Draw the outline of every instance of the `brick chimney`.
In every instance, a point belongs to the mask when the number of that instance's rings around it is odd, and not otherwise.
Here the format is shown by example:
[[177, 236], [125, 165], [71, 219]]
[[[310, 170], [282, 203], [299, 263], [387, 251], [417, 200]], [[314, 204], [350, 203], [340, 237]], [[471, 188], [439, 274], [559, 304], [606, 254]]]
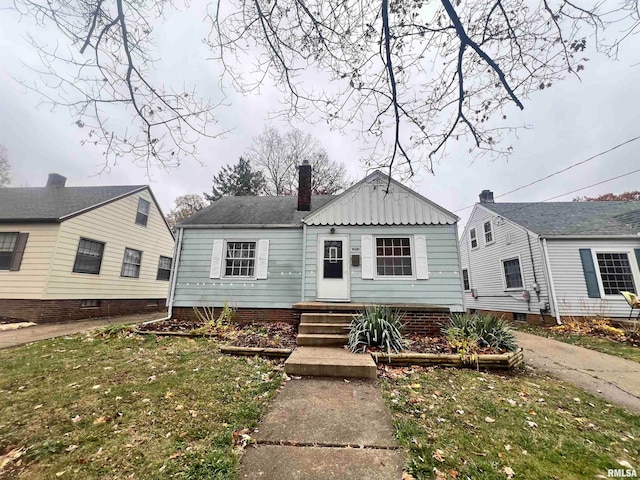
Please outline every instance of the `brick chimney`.
[[304, 160], [299, 168], [298, 206], [297, 211], [310, 211], [311, 205], [311, 166], [307, 160]]
[[56, 173], [52, 173], [48, 175], [48, 180], [46, 186], [47, 187], [64, 187], [66, 183], [67, 178], [63, 176]]
[[480, 203], [494, 203], [494, 195], [492, 191], [485, 189], [480, 193], [479, 197]]

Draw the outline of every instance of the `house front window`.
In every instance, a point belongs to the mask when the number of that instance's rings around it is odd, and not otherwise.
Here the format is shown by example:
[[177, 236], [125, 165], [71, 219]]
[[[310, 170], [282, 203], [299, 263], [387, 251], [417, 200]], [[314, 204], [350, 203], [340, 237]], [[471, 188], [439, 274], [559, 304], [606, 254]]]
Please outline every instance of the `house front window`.
[[391, 238], [376, 238], [376, 254], [377, 276], [413, 276], [411, 249], [410, 237], [393, 237]]
[[140, 251], [128, 248], [125, 248], [125, 251], [121, 273], [121, 277], [139, 278], [141, 261], [142, 251]]
[[478, 243], [477, 234], [476, 228], [471, 228], [470, 231], [470, 241], [471, 247], [472, 249], [476, 249], [478, 247]]
[[463, 269], [462, 272], [464, 289], [465, 291], [469, 291], [470, 290], [470, 286], [469, 275], [468, 269]]
[[504, 277], [504, 281], [506, 289], [519, 289], [523, 288], [523, 282], [519, 258], [513, 258], [513, 259], [502, 260], [503, 271]]
[[14, 252], [19, 233], [17, 232], [4, 232], [0, 234], [0, 270], [8, 270], [10, 269]]
[[138, 204], [137, 212], [136, 217], [135, 223], [142, 226], [146, 226], [148, 221], [149, 214], [150, 208], [150, 202], [144, 199], [140, 198]]
[[601, 252], [596, 254], [603, 290], [605, 295], [616, 295], [623, 291], [636, 292], [632, 270], [628, 254], [624, 252]]
[[77, 273], [94, 274], [99, 274], [101, 266], [105, 243], [84, 238], [81, 238], [79, 243], [73, 268], [73, 272]]
[[491, 221], [486, 221], [483, 226], [484, 230], [485, 244], [489, 244], [493, 243], [493, 234], [492, 225]]
[[226, 246], [225, 269], [225, 277], [255, 277], [256, 242], [227, 242]]
[[164, 280], [168, 281], [170, 278], [170, 274], [172, 262], [172, 258], [168, 257], [160, 256], [157, 275], [157, 280]]

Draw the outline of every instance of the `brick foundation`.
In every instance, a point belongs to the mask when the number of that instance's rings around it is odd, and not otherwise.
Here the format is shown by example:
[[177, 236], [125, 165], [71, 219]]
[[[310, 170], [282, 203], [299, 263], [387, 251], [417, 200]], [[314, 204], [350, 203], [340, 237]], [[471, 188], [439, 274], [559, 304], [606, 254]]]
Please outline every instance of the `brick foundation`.
[[101, 299], [98, 307], [82, 308], [82, 300], [32, 300], [10, 299], [0, 299], [0, 317], [7, 317], [12, 319], [42, 323], [53, 323], [101, 317], [109, 317], [143, 313], [166, 311], [165, 298], [156, 299]]
[[[403, 310], [405, 327], [404, 332], [427, 336], [440, 336], [441, 328], [446, 325], [450, 317], [447, 309], [439, 310], [431, 308], [425, 311], [419, 307], [407, 307], [407, 310]], [[238, 308], [233, 319], [240, 323], [263, 322], [288, 322], [297, 326], [300, 321], [300, 315], [306, 311], [310, 312], [313, 310], [264, 308]], [[173, 317], [182, 321], [196, 321], [197, 317], [191, 307], [173, 307]], [[360, 313], [360, 309], [347, 310], [343, 307], [334, 311], [325, 309], [322, 313]], [[219, 316], [223, 308], [215, 307], [214, 316]]]

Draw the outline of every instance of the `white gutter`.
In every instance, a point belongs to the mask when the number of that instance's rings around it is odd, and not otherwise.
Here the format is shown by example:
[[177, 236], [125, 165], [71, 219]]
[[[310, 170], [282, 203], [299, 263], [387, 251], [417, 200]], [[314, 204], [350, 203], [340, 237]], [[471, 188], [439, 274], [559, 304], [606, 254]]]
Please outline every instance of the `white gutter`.
[[556, 296], [555, 288], [551, 270], [547, 247], [547, 239], [542, 237], [542, 252], [544, 259], [545, 265], [547, 272], [548, 285], [550, 293], [550, 299], [552, 302], [552, 307], [555, 314], [556, 321], [557, 325], [562, 325], [562, 323], [558, 309], [558, 302]]

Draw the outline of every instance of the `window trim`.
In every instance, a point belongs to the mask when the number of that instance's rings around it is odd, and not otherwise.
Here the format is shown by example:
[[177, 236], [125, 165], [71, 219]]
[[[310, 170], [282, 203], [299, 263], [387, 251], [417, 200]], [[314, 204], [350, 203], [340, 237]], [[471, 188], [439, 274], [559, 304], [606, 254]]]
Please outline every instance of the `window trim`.
[[[161, 255], [159, 255], [158, 266], [157, 271], [156, 280], [161, 281], [168, 281], [170, 280], [171, 272], [173, 265], [173, 259], [174, 258]], [[169, 270], [168, 268], [169, 276], [169, 277], [165, 279], [163, 278], [159, 278], [161, 268], [160, 267], [160, 263], [164, 257], [164, 259], [169, 259], [170, 261], [170, 265]], [[164, 272], [168, 269], [162, 269]]]
[[[373, 280], [390, 280], [394, 281], [411, 280], [417, 280], [414, 234], [379, 234], [377, 235], [373, 235], [373, 243], [372, 247], [373, 251], [372, 259], [373, 263]], [[408, 238], [409, 240], [410, 253], [411, 261], [412, 275], [379, 275], [377, 268], [377, 238]]]
[[[494, 219], [490, 218], [489, 219], [483, 222], [483, 239], [485, 246], [491, 245], [495, 243], [495, 233], [493, 220]], [[486, 238], [487, 232], [485, 228], [487, 223], [488, 223], [490, 227], [490, 231], [489, 232], [491, 235], [492, 240], [487, 242]]]
[[[221, 272], [220, 279], [257, 280], [257, 275], [259, 252], [258, 253], [259, 243], [259, 239], [224, 239], [221, 262]], [[228, 275], [226, 274], [227, 260], [227, 247], [228, 243], [255, 243], [254, 254], [254, 267], [253, 276]]]
[[[138, 197], [138, 203], [136, 211], [135, 224], [143, 227], [147, 227], [151, 211], [151, 202], [141, 197]], [[142, 213], [140, 210], [140, 207], [143, 201], [144, 202], [148, 205], [148, 210], [146, 214], [146, 219], [144, 223], [140, 223], [138, 220], [138, 215]]]
[[[503, 286], [505, 292], [520, 291], [525, 291], [525, 281], [521, 257], [519, 254], [500, 259], [500, 264], [501, 274]], [[507, 287], [506, 275], [504, 268], [504, 262], [514, 260], [518, 260], [519, 265], [520, 275], [522, 286], [520, 287]]]
[[[477, 236], [477, 231], [476, 227], [471, 227], [469, 231], [469, 244], [471, 249], [476, 251], [479, 247], [479, 240]], [[473, 240], [477, 241], [476, 242], [476, 246], [474, 248], [473, 244]]]
[[8, 268], [4, 269], [0, 269], [0, 272], [8, 272], [13, 270], [11, 268], [13, 263], [13, 259], [15, 255], [16, 249], [20, 236], [21, 232], [17, 231], [2, 231], [0, 234], [15, 235], [15, 239], [12, 250], [8, 252], [10, 253], [10, 255], [9, 259]]
[[[469, 268], [463, 268], [462, 271], [463, 288], [465, 292], [470, 292], [471, 290], [471, 284], [470, 279]], [[465, 277], [464, 273], [466, 272], [467, 274], [467, 281], [466, 279], [467, 286], [465, 287]]]
[[[89, 275], [95, 275], [99, 276], [101, 273], [102, 262], [104, 258], [106, 249], [106, 242], [104, 242], [85, 237], [80, 237], [78, 241], [78, 245], [76, 249], [76, 253], [73, 264], [72, 269], [72, 274]], [[100, 261], [98, 266], [98, 270], [96, 273], [90, 272], [84, 272], [76, 271], [76, 265], [79, 252], [80, 245], [83, 240], [96, 243], [102, 244], [102, 252], [100, 257]]]
[[635, 253], [633, 248], [629, 249], [617, 248], [608, 248], [596, 249], [592, 248], [591, 251], [597, 278], [599, 291], [602, 299], [621, 299], [622, 297], [619, 293], [615, 294], [605, 294], [599, 263], [597, 258], [597, 254], [610, 253], [616, 254], [625, 253], [627, 256], [630, 266], [633, 280], [635, 288], [640, 292], [640, 273], [636, 259]]
[[[122, 268], [121, 266], [120, 278], [139, 279], [142, 270], [141, 266], [143, 257], [143, 251], [128, 247], [125, 247], [123, 255]], [[125, 262], [127, 250], [131, 250], [140, 253], [140, 262], [141, 263], [137, 264], [138, 268], [138, 275], [134, 277], [135, 276], [124, 275], [124, 269], [126, 262]], [[135, 263], [130, 265], [136, 265]]]

